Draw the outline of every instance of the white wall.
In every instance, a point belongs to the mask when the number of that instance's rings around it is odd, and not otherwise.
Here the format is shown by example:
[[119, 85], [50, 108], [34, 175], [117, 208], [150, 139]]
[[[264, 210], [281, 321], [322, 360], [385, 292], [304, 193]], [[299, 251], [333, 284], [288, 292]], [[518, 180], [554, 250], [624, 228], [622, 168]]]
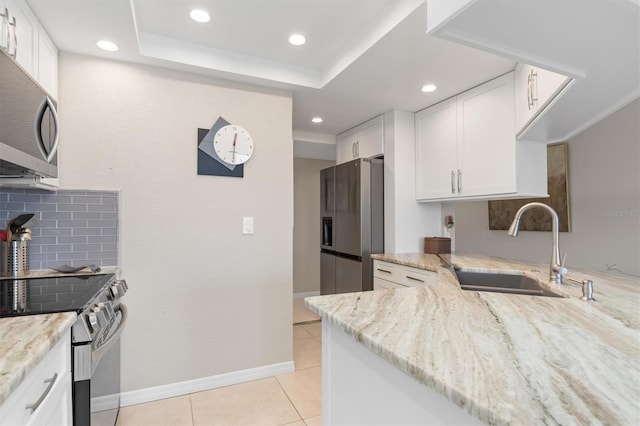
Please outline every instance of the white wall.
[[320, 292], [320, 246], [321, 242], [320, 227], [320, 170], [335, 165], [335, 161], [318, 160], [301, 158], [294, 158], [294, 218], [293, 241], [293, 293]]
[[[572, 266], [607, 271], [607, 265], [628, 274], [640, 276], [640, 99], [635, 101], [569, 140], [569, 180], [572, 223], [572, 232], [560, 234], [560, 251], [567, 251], [567, 262], [570, 272]], [[456, 252], [473, 252], [531, 261], [548, 262], [551, 256], [551, 235], [547, 232], [521, 232], [517, 238], [508, 237], [505, 231], [488, 231], [488, 213], [487, 202], [455, 204], [456, 235]]]
[[[60, 178], [62, 188], [121, 189], [121, 264], [130, 289], [124, 300], [130, 310], [130, 319], [122, 341], [122, 366], [123, 392], [292, 360], [292, 230], [293, 196], [292, 101], [289, 92], [260, 89], [189, 74], [155, 68], [63, 53], [60, 57], [60, 117], [61, 121]], [[254, 157], [245, 165], [245, 178], [197, 176], [197, 128], [209, 128], [221, 114], [229, 122], [245, 127], [255, 139]], [[242, 216], [255, 216], [255, 235], [241, 235]]]
[[384, 209], [385, 235], [385, 253], [423, 252], [424, 246], [424, 237], [435, 236], [442, 236], [441, 203], [417, 203], [415, 195], [415, 136], [414, 113], [400, 110], [392, 110], [384, 114], [385, 139], [384, 170], [385, 177], [384, 194], [385, 205]]

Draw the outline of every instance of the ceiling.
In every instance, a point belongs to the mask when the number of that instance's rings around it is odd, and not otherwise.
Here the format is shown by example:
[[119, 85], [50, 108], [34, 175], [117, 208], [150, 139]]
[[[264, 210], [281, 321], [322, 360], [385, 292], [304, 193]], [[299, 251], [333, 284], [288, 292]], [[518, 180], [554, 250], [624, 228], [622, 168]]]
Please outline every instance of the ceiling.
[[[376, 115], [392, 109], [416, 111], [515, 68], [514, 61], [426, 35], [426, 3], [421, 0], [85, 0], [27, 0], [30, 6], [60, 50], [69, 52], [152, 65], [293, 91], [293, 137], [308, 142], [332, 142], [336, 135]], [[211, 22], [199, 24], [188, 17], [192, 7], [207, 10], [211, 15]], [[118, 52], [103, 52], [94, 43], [107, 38], [120, 46]], [[308, 41], [304, 46], [292, 46], [286, 41], [291, 33], [302, 33]], [[439, 89], [432, 93], [423, 93], [420, 89], [425, 83], [435, 83]], [[316, 116], [323, 117], [324, 123], [314, 124], [310, 119]]]

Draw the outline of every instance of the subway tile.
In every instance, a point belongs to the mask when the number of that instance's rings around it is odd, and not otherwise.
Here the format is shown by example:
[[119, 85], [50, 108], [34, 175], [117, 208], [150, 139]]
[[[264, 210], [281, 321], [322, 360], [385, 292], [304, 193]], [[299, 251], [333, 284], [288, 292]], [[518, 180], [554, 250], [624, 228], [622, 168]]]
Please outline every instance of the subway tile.
[[116, 211], [116, 206], [115, 204], [111, 205], [97, 205], [89, 204], [91, 205], [87, 205], [87, 211], [92, 212], [111, 212], [115, 213]]
[[44, 236], [71, 236], [72, 234], [72, 228], [40, 228], [41, 230], [41, 235]]
[[60, 226], [56, 220], [39, 220], [37, 224], [37, 226], [41, 228], [42, 229], [48, 228], [49, 229], [54, 229], [58, 227], [63, 227], [65, 226]]
[[33, 211], [31, 212], [40, 211], [38, 212], [56, 211], [57, 209], [57, 204], [51, 203], [25, 203], [25, 211]]
[[12, 211], [15, 213], [19, 213], [17, 214], [24, 213], [25, 209], [25, 203], [23, 202], [16, 202], [10, 201], [5, 204], [3, 209], [8, 211]]
[[83, 235], [87, 236], [92, 235], [101, 235], [103, 230], [99, 228], [74, 228], [73, 230], [73, 234], [74, 236]]
[[115, 243], [118, 241], [117, 240], [116, 236], [90, 236], [89, 235], [87, 243]]
[[98, 252], [102, 249], [100, 244], [73, 244], [73, 251], [78, 252], [82, 251], [83, 252]]
[[87, 254], [86, 252], [82, 252], [74, 251], [75, 252], [63, 253], [58, 253], [58, 260], [62, 261], [73, 260], [86, 260], [87, 258]]
[[117, 198], [117, 193], [113, 193], [111, 194], [106, 194], [102, 195], [101, 200], [101, 204], [108, 205], [113, 205], [117, 204], [118, 196]]
[[56, 204], [65, 203], [67, 204], [72, 203], [72, 198], [71, 196], [67, 196], [55, 194], [51, 194], [53, 195], [43, 195], [42, 198], [42, 202], [45, 203], [54, 203]]
[[102, 211], [100, 219], [103, 220], [110, 220], [115, 221], [118, 219], [117, 215], [118, 217], [117, 213], [113, 213], [103, 212]]
[[102, 198], [100, 196], [90, 195], [85, 195], [83, 196], [73, 196], [73, 203], [76, 204], [101, 204], [101, 202]]
[[44, 251], [48, 252], [49, 253], [53, 253], [72, 252], [74, 247], [70, 244], [58, 244], [56, 245], [51, 245], [43, 246]]
[[41, 195], [37, 194], [10, 194], [9, 197], [9, 201], [12, 202], [20, 202], [24, 203], [28, 202], [33, 203], [41, 202]]
[[88, 220], [88, 227], [93, 228], [91, 227], [100, 228], [116, 228], [117, 223], [116, 220]]
[[87, 236], [59, 236], [61, 237], [57, 237], [57, 243], [62, 244], [86, 244], [87, 242]]
[[86, 228], [87, 226], [87, 222], [89, 221], [83, 220], [60, 220], [57, 225], [61, 227], [80, 228]]
[[44, 220], [71, 220], [72, 218], [72, 213], [70, 212], [42, 212], [40, 217]]
[[41, 237], [34, 238], [33, 237], [31, 246], [39, 245], [56, 244], [60, 242], [55, 236], [49, 237], [45, 237], [39, 236]]
[[106, 236], [117, 236], [117, 229], [115, 228], [103, 228], [102, 231], [101, 235]]
[[62, 191], [57, 191], [58, 194], [62, 194], [65, 196], [82, 196], [87, 195], [88, 192], [87, 191], [79, 190], [66, 190]]
[[85, 204], [63, 204], [59, 203], [58, 205], [58, 209], [56, 209], [60, 212], [86, 212], [87, 210], [87, 205]]
[[72, 213], [74, 221], [75, 220], [96, 220], [105, 219], [102, 217], [103, 213], [97, 212], [86, 212], [82, 211], [84, 212], [74, 212]]
[[117, 244], [113, 243], [104, 243], [106, 244], [101, 244], [101, 250], [104, 251], [111, 251], [115, 252], [117, 249]]

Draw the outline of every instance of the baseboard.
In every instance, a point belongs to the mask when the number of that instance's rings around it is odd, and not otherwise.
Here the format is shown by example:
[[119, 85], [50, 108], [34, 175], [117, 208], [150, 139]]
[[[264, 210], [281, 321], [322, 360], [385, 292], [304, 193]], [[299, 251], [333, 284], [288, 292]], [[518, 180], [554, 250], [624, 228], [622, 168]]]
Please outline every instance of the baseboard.
[[296, 299], [302, 299], [307, 297], [318, 296], [320, 295], [320, 291], [313, 291], [311, 292], [305, 292], [297, 293], [293, 293], [293, 298]]
[[295, 370], [293, 361], [289, 361], [281, 363], [274, 364], [243, 370], [236, 371], [208, 377], [180, 382], [125, 392], [121, 393], [121, 406], [126, 406], [144, 403], [188, 394], [246, 382], [288, 373], [293, 372]]

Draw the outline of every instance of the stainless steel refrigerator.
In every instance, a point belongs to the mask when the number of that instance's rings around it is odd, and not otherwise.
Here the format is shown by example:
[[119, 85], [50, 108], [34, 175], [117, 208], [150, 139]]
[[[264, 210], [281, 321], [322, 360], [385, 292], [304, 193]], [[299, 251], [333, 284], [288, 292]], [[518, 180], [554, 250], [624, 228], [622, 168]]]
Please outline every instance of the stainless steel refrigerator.
[[371, 253], [380, 253], [384, 251], [383, 190], [383, 159], [359, 159], [321, 170], [321, 295], [372, 290], [373, 285]]

